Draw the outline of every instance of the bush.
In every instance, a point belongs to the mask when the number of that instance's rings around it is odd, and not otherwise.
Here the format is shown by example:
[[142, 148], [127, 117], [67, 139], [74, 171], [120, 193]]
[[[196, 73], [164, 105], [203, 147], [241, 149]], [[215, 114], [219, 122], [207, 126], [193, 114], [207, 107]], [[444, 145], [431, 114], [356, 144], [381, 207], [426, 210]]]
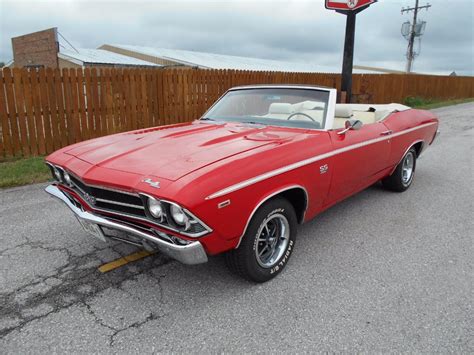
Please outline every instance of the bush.
[[428, 99], [420, 97], [408, 97], [404, 99], [404, 104], [411, 107], [416, 107], [425, 106], [433, 103], [433, 99]]

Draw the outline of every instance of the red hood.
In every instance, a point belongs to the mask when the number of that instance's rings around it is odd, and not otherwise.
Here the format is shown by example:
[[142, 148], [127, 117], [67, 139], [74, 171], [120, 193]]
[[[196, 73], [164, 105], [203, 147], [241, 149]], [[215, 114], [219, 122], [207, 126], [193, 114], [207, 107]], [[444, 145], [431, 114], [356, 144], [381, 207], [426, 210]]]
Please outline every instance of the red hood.
[[257, 126], [231, 123], [225, 124], [219, 124], [195, 122], [183, 125], [137, 131], [106, 137], [84, 142], [65, 150], [64, 153], [74, 156], [93, 165], [115, 170], [150, 176], [151, 175], [171, 180], [176, 180], [183, 176], [203, 167], [229, 157], [270, 144], [280, 144], [298, 134], [298, 131], [282, 128]]

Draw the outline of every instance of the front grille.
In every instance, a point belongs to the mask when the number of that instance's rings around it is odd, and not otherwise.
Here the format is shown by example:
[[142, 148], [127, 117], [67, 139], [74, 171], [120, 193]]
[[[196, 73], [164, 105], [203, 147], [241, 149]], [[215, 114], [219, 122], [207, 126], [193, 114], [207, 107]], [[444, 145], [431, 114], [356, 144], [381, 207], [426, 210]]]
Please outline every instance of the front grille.
[[137, 195], [130, 193], [87, 185], [83, 181], [72, 175], [70, 175], [73, 186], [72, 188], [88, 203], [94, 208], [134, 216], [145, 218], [146, 217], [142, 199]]
[[[145, 209], [146, 197], [141, 197], [137, 194], [113, 189], [105, 187], [101, 187], [87, 184], [77, 177], [69, 173], [71, 184], [66, 185], [80, 196], [88, 205], [101, 214], [105, 214], [109, 218], [108, 213], [114, 214], [116, 218], [126, 218], [128, 217], [153, 223], [153, 224], [173, 231], [183, 235], [196, 238], [213, 231], [189, 211], [184, 210], [190, 220], [190, 229], [184, 230], [169, 218], [169, 207], [171, 202], [160, 200], [166, 205], [165, 209], [168, 213], [165, 212], [163, 221], [158, 221], [148, 217]], [[136, 226], [136, 220], [132, 223]]]

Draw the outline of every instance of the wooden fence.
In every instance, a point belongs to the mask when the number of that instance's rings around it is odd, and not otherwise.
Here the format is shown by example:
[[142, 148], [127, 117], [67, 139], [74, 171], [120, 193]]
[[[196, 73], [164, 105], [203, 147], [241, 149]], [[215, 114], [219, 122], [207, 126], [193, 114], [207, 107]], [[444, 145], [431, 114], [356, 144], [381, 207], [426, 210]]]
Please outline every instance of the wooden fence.
[[[246, 84], [273, 83], [311, 84], [340, 88], [340, 74], [259, 72], [224, 70], [171, 69], [88, 69], [55, 69], [30, 70], [26, 69], [0, 69], [0, 159], [10, 156], [25, 156], [44, 155], [69, 144], [113, 133], [154, 126], [190, 121], [199, 117], [224, 91], [233, 86]], [[401, 102], [408, 96], [443, 99], [474, 97], [474, 78], [412, 75], [361, 74], [354, 76], [353, 85], [354, 101], [359, 102], [388, 103]]]

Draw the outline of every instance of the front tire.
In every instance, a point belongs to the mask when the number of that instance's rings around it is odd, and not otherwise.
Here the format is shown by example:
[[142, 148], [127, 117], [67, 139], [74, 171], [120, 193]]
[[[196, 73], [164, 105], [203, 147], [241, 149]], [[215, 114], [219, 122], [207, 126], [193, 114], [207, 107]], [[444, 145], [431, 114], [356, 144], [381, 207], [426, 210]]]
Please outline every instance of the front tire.
[[406, 154], [393, 173], [393, 174], [383, 179], [382, 182], [383, 185], [386, 189], [397, 192], [402, 192], [407, 190], [411, 185], [413, 181], [415, 172], [416, 164], [416, 160], [417, 154], [415, 148], [412, 147]]
[[252, 218], [238, 248], [231, 251], [226, 254], [226, 261], [231, 271], [248, 280], [261, 283], [270, 280], [281, 272], [286, 265], [291, 255], [295, 245], [297, 230], [297, 218], [293, 207], [285, 198], [274, 198], [267, 202], [259, 208]]

